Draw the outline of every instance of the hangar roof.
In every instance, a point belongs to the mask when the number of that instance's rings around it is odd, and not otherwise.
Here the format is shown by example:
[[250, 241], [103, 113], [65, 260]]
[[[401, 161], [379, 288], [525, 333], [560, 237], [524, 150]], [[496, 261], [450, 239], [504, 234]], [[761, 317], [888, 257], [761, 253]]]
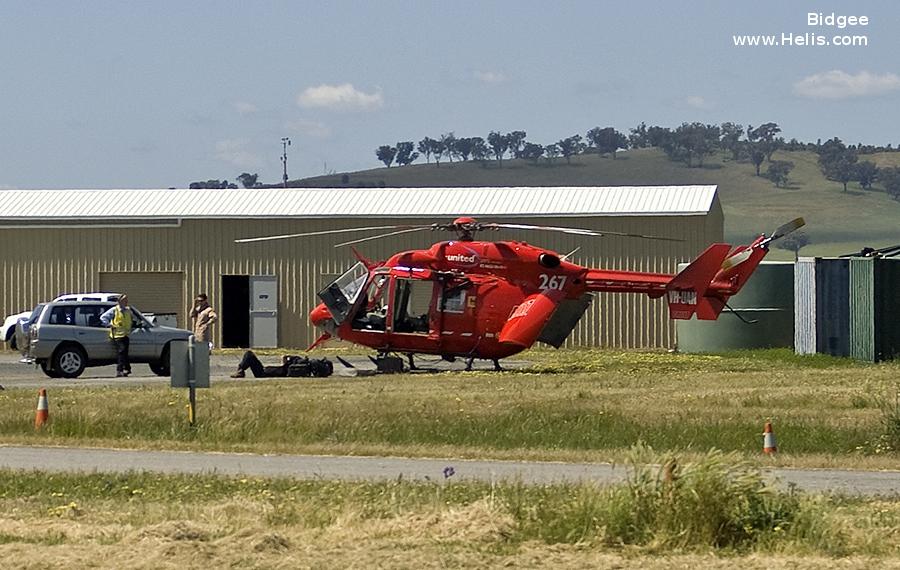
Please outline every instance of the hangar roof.
[[485, 216], [560, 216], [573, 217], [639, 215], [702, 215], [708, 213], [714, 203], [717, 187], [713, 185], [691, 186], [539, 187], [416, 188], [299, 188], [195, 190], [181, 189], [78, 189], [56, 190], [0, 190], [0, 219], [10, 222], [21, 221], [91, 219], [145, 220], [222, 218], [321, 218], [330, 217], [369, 218]]

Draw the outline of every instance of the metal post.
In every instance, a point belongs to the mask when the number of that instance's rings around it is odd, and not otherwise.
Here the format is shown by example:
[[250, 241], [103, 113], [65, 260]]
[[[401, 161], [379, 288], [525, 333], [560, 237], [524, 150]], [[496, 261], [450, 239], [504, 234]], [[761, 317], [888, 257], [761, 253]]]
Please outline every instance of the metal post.
[[190, 427], [195, 427], [196, 415], [196, 382], [194, 361], [195, 363], [194, 354], [195, 337], [193, 335], [188, 338], [188, 350], [189, 372], [188, 378], [189, 398], [189, 423]]
[[288, 179], [287, 168], [287, 157], [286, 150], [287, 146], [290, 146], [291, 142], [288, 137], [284, 137], [281, 139], [283, 146], [283, 153], [281, 159], [283, 163], [283, 187], [287, 188]]

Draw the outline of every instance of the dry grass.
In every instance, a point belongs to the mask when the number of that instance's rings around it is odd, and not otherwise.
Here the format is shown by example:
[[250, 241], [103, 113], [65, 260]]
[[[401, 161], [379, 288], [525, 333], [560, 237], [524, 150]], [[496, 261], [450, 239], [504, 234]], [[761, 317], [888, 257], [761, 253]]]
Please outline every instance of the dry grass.
[[[0, 500], [0, 557], [4, 569], [35, 568], [198, 568], [221, 567], [288, 568], [444, 568], [529, 568], [556, 567], [729, 568], [900, 568], [899, 502], [845, 502], [836, 498], [829, 508], [846, 553], [838, 558], [790, 544], [769, 546], [760, 551], [685, 551], [665, 552], [649, 547], [610, 547], [591, 539], [568, 544], [536, 539], [516, 540], [519, 524], [506, 503], [484, 488], [465, 500], [447, 495], [444, 500], [409, 501], [409, 487], [388, 485], [398, 497], [383, 492], [378, 500], [355, 498], [353, 484], [329, 484], [322, 499], [312, 499], [273, 487], [269, 494], [244, 494], [217, 487], [225, 481], [207, 477], [200, 482], [213, 489], [208, 497], [188, 496], [176, 501], [147, 489], [147, 495], [124, 493], [118, 488], [111, 498], [78, 496], [80, 487], [90, 487], [90, 482], [71, 477], [65, 481], [74, 488], [56, 498], [8, 497]], [[159, 477], [158, 485], [182, 485], [187, 479]], [[295, 516], [279, 515], [287, 503]], [[561, 489], [557, 492], [577, 495], [577, 489]], [[257, 479], [250, 484], [266, 486]]]

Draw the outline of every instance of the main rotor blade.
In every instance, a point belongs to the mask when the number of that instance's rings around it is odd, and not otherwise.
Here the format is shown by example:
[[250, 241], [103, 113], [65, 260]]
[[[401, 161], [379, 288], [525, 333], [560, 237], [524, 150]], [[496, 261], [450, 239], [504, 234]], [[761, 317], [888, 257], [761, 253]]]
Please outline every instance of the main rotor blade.
[[394, 230], [399, 229], [431, 227], [432, 226], [405, 226], [392, 225], [388, 226], [381, 226], [367, 227], [351, 228], [328, 230], [271, 236], [236, 239], [234, 243], [246, 243], [303, 237], [320, 235], [344, 233], [364, 231], [383, 230], [389, 229]]
[[334, 247], [340, 247], [359, 243], [372, 240], [379, 239], [391, 236], [407, 233], [429, 229], [432, 229], [432, 226], [409, 227], [396, 231], [357, 239], [336, 244]]
[[629, 233], [606, 231], [597, 231], [578, 228], [530, 225], [524, 224], [514, 224], [492, 223], [483, 225], [486, 227], [532, 230], [555, 231], [565, 233], [578, 235], [602, 237], [606, 235], [626, 237], [632, 237], [668, 241], [681, 242], [685, 240], [675, 238]]
[[783, 225], [776, 229], [772, 234], [772, 235], [764, 239], [760, 244], [762, 246], [766, 246], [770, 243], [783, 237], [791, 233], [804, 226], [805, 222], [801, 216]]
[[771, 241], [777, 240], [797, 230], [805, 225], [805, 220], [801, 217], [799, 217], [781, 226], [774, 231], [770, 237]]

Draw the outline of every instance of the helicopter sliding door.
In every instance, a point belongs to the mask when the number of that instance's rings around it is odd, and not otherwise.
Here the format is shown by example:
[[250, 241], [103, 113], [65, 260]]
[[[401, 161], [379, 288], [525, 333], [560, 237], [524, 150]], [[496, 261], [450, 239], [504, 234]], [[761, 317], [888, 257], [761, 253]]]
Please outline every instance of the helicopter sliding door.
[[435, 282], [428, 280], [422, 280], [395, 278], [394, 282], [392, 310], [392, 324], [394, 333], [405, 333], [427, 335], [430, 331], [430, 309], [432, 305], [435, 289]]

